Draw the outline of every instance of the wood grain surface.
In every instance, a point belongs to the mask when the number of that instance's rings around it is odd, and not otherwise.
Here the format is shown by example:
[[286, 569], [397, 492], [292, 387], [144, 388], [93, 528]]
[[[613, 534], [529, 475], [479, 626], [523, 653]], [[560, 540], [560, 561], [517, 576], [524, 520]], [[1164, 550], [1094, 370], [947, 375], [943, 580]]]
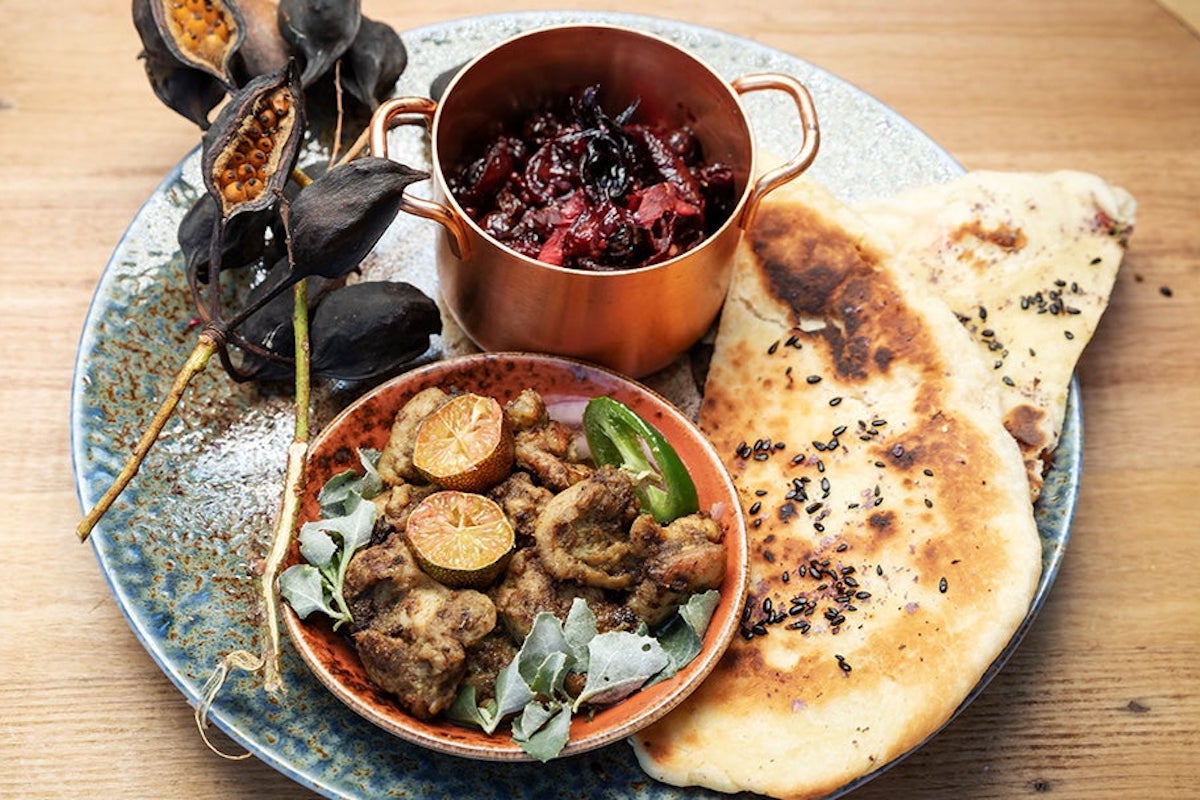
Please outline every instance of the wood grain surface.
[[[1065, 563], [1043, 613], [1008, 667], [969, 709], [926, 747], [854, 795], [855, 800], [1046, 797], [1110, 800], [1200, 797], [1200, 605], [1195, 578], [1200, 559], [1200, 75], [1200, 40], [1185, 19], [1196, 3], [1172, 2], [1170, 10], [1148, 0], [1000, 0], [954, 3], [937, 0], [811, 0], [787, 4], [722, 0], [648, 0], [610, 4], [581, 0], [577, 7], [648, 13], [726, 30], [808, 59], [876, 96], [923, 129], [969, 168], [1094, 171], [1131, 191], [1139, 202], [1138, 225], [1106, 317], [1079, 367], [1085, 422], [1084, 486]], [[80, 328], [97, 281], [124, 228], [164, 175], [197, 141], [195, 128], [157, 103], [145, 81], [127, 0], [82, 0], [62, 6], [27, 0], [5, 0], [0, 74], [0, 463], [5, 483], [0, 549], [4, 588], [0, 611], [0, 796], [19, 798], [303, 798], [311, 795], [259, 761], [227, 762], [209, 753], [195, 731], [189, 706], [135, 641], [89, 549], [74, 539], [78, 508], [68, 445], [69, 390]], [[426, 4], [363, 0], [366, 13], [402, 29], [477, 13], [517, 9], [491, 0]], [[521, 9], [556, 7], [536, 0]]]

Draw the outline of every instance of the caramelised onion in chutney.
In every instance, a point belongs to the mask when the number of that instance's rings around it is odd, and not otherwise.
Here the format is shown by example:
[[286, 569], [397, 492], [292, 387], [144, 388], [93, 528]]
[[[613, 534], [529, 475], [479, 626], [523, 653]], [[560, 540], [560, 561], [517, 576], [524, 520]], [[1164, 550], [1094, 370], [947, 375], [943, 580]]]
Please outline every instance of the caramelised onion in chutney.
[[566, 100], [536, 110], [485, 143], [478, 155], [452, 170], [447, 184], [468, 215], [495, 239], [522, 254], [553, 265], [579, 269], [607, 271], [635, 268], [666, 261], [696, 246], [728, 219], [736, 202], [733, 171], [727, 165], [705, 163], [699, 139], [685, 127], [666, 127], [631, 121], [638, 106], [637, 99], [613, 118], [600, 106], [598, 86], [590, 86]]

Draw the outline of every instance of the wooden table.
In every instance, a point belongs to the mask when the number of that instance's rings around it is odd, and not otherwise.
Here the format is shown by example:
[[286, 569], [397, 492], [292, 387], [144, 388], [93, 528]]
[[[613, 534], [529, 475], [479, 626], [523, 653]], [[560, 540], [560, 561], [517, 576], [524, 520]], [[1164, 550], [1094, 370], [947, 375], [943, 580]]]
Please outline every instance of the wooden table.
[[[861, 791], [855, 798], [1007, 798], [1042, 793], [1061, 798], [1193, 797], [1200, 793], [1200, 616], [1195, 576], [1200, 554], [1200, 356], [1200, 40], [1182, 19], [1150, 0], [996, 0], [986, 3], [947, 3], [940, 0], [819, 0], [790, 4], [721, 0], [646, 0], [617, 4], [624, 10], [676, 18], [736, 33], [809, 59], [877, 96], [931, 135], [969, 168], [1094, 171], [1130, 190], [1139, 201], [1139, 223], [1103, 324], [1079, 367], [1086, 432], [1083, 490], [1064, 567], [1033, 632], [992, 686], [936, 740]], [[211, 755], [194, 730], [191, 709], [138, 644], [110, 595], [90, 548], [76, 542], [77, 503], [68, 449], [68, 394], [80, 327], [97, 279], [126, 224], [163, 176], [197, 142], [194, 128], [159, 105], [145, 83], [127, 0], [85, 0], [61, 7], [28, 0], [6, 0], [0, 63], [0, 387], [5, 518], [0, 535], [5, 590], [0, 605], [0, 797], [299, 798], [308, 793], [258, 761], [229, 762]], [[365, 0], [365, 12], [401, 29], [480, 12], [508, 10], [492, 0], [427, 4]], [[576, 6], [613, 9], [613, 4], [581, 0]], [[1181, 0], [1172, 7], [1194, 13], [1198, 4]]]

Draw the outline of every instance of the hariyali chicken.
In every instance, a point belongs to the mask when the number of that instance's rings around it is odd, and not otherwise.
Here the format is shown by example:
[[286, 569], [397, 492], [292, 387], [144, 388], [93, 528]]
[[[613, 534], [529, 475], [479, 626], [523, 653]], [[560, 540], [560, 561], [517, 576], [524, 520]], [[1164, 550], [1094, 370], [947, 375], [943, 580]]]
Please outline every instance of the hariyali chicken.
[[362, 551], [351, 563], [347, 572], [345, 590], [356, 624], [353, 640], [370, 680], [399, 699], [402, 705], [418, 718], [431, 718], [450, 706], [467, 669], [467, 649], [480, 641], [496, 627], [496, 608], [487, 596], [474, 590], [452, 590], [425, 574], [415, 563], [402, 537], [391, 535], [385, 542]]
[[[589, 462], [578, 429], [552, 418], [542, 397], [532, 390], [523, 391], [504, 407], [504, 423], [513, 434], [515, 456], [511, 470], [476, 498], [484, 504], [494, 503], [512, 530], [513, 550], [503, 555], [503, 568], [469, 588], [452, 588], [441, 581], [411, 539], [422, 507], [443, 489], [412, 466], [422, 423], [453, 400], [453, 391], [429, 389], [416, 394], [397, 414], [377, 467], [386, 489], [374, 502], [380, 513], [372, 543], [353, 556], [345, 580], [345, 595], [353, 616], [352, 637], [370, 680], [394, 696], [412, 715], [427, 719], [450, 708], [462, 687], [471, 687], [478, 702], [494, 697], [496, 676], [512, 660], [541, 612], [565, 619], [575, 599], [582, 598], [595, 618], [597, 632], [650, 630], [665, 623], [691, 595], [720, 585], [726, 568], [721, 526], [706, 514], [693, 513], [663, 525], [643, 511], [634, 477], [626, 469]], [[448, 521], [451, 539], [474, 524], [466, 518]], [[575, 686], [583, 685], [581, 675], [571, 676]]]

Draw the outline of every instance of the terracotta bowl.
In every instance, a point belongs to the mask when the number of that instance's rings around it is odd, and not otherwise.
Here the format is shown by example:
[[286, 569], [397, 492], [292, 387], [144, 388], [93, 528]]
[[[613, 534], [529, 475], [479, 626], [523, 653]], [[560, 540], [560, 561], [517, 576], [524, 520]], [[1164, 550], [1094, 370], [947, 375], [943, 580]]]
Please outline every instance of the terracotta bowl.
[[[738, 617], [747, 592], [747, 543], [745, 522], [735, 489], [716, 451], [690, 420], [665, 399], [637, 383], [602, 368], [560, 357], [526, 354], [491, 353], [448, 359], [408, 372], [376, 388], [343, 411], [313, 440], [307, 467], [307, 490], [302, 499], [301, 522], [319, 518], [316, 494], [329, 477], [348, 468], [359, 469], [356, 448], [383, 448], [395, 413], [415, 393], [431, 386], [453, 387], [495, 397], [503, 403], [527, 387], [539, 391], [549, 404], [607, 394], [627, 404], [659, 429], [679, 453], [697, 485], [701, 508], [713, 511], [724, 528], [727, 565], [720, 602], [710, 624], [700, 654], [679, 673], [589, 717], [580, 715], [572, 720], [569, 741], [559, 757], [594, 749], [628, 736], [662, 717], [693, 691], [710, 672], [738, 630]], [[448, 721], [416, 719], [370, 683], [351, 642], [319, 613], [301, 621], [284, 602], [285, 625], [304, 660], [328, 689], [355, 712], [398, 737], [435, 750], [474, 759], [509, 761], [531, 761], [503, 728], [492, 735]], [[286, 564], [299, 563], [298, 545], [294, 543]]]

